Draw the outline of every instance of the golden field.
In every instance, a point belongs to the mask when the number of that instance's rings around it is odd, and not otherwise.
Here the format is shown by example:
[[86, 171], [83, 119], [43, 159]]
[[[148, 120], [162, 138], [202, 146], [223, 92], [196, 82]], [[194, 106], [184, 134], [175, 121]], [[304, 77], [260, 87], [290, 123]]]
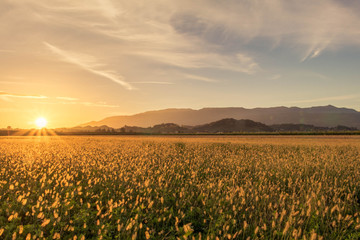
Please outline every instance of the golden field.
[[360, 137], [356, 136], [208, 136], [178, 137], [117, 136], [55, 137], [0, 137], [0, 239], [314, 239], [360, 239]]

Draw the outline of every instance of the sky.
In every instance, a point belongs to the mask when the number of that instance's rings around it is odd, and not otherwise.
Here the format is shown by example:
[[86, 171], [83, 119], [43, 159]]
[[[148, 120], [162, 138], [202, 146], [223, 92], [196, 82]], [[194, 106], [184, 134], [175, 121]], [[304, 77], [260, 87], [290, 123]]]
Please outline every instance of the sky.
[[23, 128], [34, 128], [34, 121], [41, 116], [48, 120], [48, 127], [70, 127], [94, 120], [100, 120], [108, 116], [133, 114], [146, 111], [170, 108], [243, 107], [247, 108], [285, 106], [305, 107], [331, 105], [356, 109], [360, 112], [360, 14], [360, 2], [356, 0], [197, 0], [151, 0], [76, 0], [0, 0], [0, 128], [9, 126]]

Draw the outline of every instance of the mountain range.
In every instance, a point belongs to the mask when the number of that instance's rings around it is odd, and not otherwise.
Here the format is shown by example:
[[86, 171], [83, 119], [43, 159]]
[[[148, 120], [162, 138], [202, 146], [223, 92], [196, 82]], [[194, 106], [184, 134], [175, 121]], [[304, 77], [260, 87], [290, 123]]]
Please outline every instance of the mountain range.
[[78, 126], [78, 127], [93, 126], [107, 126], [113, 128], [121, 128], [125, 126], [135, 126], [145, 128], [165, 123], [172, 123], [179, 126], [197, 126], [229, 118], [238, 119], [247, 119], [269, 125], [275, 125], [284, 124], [310, 125], [329, 128], [333, 128], [340, 125], [360, 129], [360, 112], [353, 109], [345, 108], [340, 108], [330, 105], [326, 106], [322, 106], [306, 108], [292, 107], [280, 107], [260, 108], [248, 109], [240, 107], [220, 108], [205, 108], [197, 110], [189, 109], [167, 109], [154, 111], [150, 111], [133, 115], [108, 117], [102, 120], [89, 122]]
[[323, 134], [328, 133], [354, 133], [358, 131], [358, 128], [344, 126], [328, 127], [318, 127], [313, 125], [301, 124], [286, 124], [266, 125], [262, 123], [246, 119], [237, 120], [232, 118], [221, 119], [221, 120], [205, 124], [193, 126], [182, 126], [172, 123], [164, 123], [145, 128], [136, 126], [125, 126], [121, 128], [112, 128], [105, 125], [94, 127], [90, 126], [60, 129], [54, 129], [59, 134], [101, 134], [99, 135], [106, 134], [116, 135], [123, 134], [206, 134], [249, 133], [312, 133], [310, 134], [319, 133]]

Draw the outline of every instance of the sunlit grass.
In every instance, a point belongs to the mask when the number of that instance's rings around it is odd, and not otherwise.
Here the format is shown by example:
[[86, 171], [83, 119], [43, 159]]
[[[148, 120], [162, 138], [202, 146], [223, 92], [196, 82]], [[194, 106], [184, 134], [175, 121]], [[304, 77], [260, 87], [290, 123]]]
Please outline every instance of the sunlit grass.
[[320, 142], [316, 145], [296, 144], [296, 139], [284, 144], [280, 138], [274, 138], [275, 145], [258, 138], [258, 144], [247, 144], [238, 139], [200, 138], [142, 138], [120, 137], [47, 137], [45, 142], [38, 137], [15, 137], [0, 139], [0, 238], [5, 239], [136, 239], [185, 239], [198, 238], [207, 239], [306, 239], [358, 239], [360, 235], [360, 171], [359, 144], [346, 145], [344, 141], [328, 140], [327, 145]]

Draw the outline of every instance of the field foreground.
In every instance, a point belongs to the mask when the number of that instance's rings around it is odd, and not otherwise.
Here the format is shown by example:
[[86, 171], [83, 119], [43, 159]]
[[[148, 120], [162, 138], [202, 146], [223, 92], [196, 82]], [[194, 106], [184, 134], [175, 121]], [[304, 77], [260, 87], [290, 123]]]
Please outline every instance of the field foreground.
[[7, 239], [208, 239], [360, 239], [360, 138], [336, 136], [330, 137], [279, 136], [263, 137], [230, 137], [0, 137], [0, 239]]

